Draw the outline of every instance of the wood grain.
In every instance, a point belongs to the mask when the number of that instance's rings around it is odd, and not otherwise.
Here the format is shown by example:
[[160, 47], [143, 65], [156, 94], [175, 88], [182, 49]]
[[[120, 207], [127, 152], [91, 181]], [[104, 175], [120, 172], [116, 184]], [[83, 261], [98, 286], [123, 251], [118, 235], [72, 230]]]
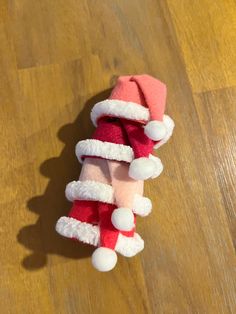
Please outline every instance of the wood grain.
[[[235, 256], [236, 216], [235, 178], [236, 174], [236, 132], [235, 128], [236, 116], [236, 48], [235, 44], [236, 6], [234, 1], [215, 1], [129, 0], [93, 0], [43, 1], [29, 0], [2, 1], [0, 3], [0, 108], [1, 126], [0, 167], [1, 171], [0, 252], [1, 265], [0, 298], [1, 313], [60, 313], [64, 314], [85, 313], [107, 314], [114, 313], [201, 314], [236, 313], [236, 260]], [[145, 240], [145, 251], [131, 259], [120, 258], [115, 270], [109, 273], [98, 273], [91, 267], [90, 258], [92, 248], [62, 238], [53, 230], [57, 217], [67, 213], [70, 205], [65, 199], [64, 190], [66, 183], [76, 178], [81, 168], [74, 154], [74, 147], [78, 140], [88, 138], [93, 129], [89, 119], [89, 112], [94, 103], [107, 97], [119, 74], [149, 73], [166, 82], [168, 89], [168, 114], [174, 118], [176, 125], [175, 133], [171, 141], [157, 152], [166, 167], [162, 176], [146, 183], [145, 194], [153, 200], [154, 210], [148, 218], [138, 220], [138, 231]]]

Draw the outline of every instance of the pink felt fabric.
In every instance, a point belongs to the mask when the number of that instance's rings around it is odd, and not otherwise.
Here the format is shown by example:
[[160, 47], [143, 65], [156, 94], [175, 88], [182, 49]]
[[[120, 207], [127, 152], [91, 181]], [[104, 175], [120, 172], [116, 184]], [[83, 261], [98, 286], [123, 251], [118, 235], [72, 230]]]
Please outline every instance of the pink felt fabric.
[[143, 181], [139, 180], [134, 180], [129, 177], [128, 172], [129, 166], [127, 163], [102, 159], [98, 158], [86, 158], [83, 165], [79, 179], [81, 181], [91, 180], [107, 184], [112, 185], [115, 194], [116, 206], [119, 207], [127, 207], [133, 210], [133, 206], [134, 198], [135, 194], [143, 195]]
[[98, 158], [86, 158], [84, 161], [82, 169], [79, 178], [80, 181], [84, 181], [89, 180], [100, 182], [106, 184], [110, 184], [111, 181], [108, 166], [106, 160]]
[[118, 81], [109, 98], [110, 99], [116, 99], [120, 100], [133, 102], [144, 106], [149, 108], [151, 120], [158, 120], [162, 121], [165, 109], [166, 97], [166, 88], [165, 84], [154, 78], [145, 74], [143, 75], [127, 76], [123, 76], [119, 77]]
[[139, 180], [137, 181], [130, 178], [128, 174], [129, 165], [126, 163], [122, 163], [117, 161], [113, 161], [109, 160], [107, 162], [110, 174], [111, 180], [111, 184], [115, 192], [115, 196], [116, 202], [117, 207], [126, 207], [132, 209], [133, 209], [134, 200], [135, 194], [143, 195], [143, 181]]
[[[166, 94], [166, 86], [158, 80], [148, 75], [139, 75], [135, 76], [120, 76], [109, 98], [109, 99], [113, 99], [136, 103], [149, 109], [151, 120], [161, 120], [162, 122], [165, 108]], [[97, 123], [97, 127], [92, 136], [92, 139], [98, 140], [102, 142], [110, 142], [110, 143], [126, 145], [132, 148], [135, 158], [145, 157], [149, 157], [149, 154], [152, 154], [154, 147], [158, 142], [155, 142], [146, 136], [143, 129], [143, 121], [134, 121], [122, 118], [117, 118], [109, 116], [102, 116]], [[96, 154], [97, 157], [101, 157], [101, 152], [97, 149]], [[91, 157], [88, 155], [83, 155], [82, 158]]]
[[158, 120], [162, 122], [165, 109], [167, 91], [166, 90], [166, 85], [161, 82], [158, 80], [148, 75], [136, 75], [131, 78], [132, 81], [136, 82], [142, 93], [144, 97], [146, 106], [149, 108], [151, 120]]
[[[134, 235], [135, 228], [127, 232], [117, 230], [111, 223], [111, 216], [114, 209], [118, 207], [128, 207], [132, 210], [135, 194], [143, 195], [143, 181], [135, 181], [128, 176], [128, 163], [106, 160], [98, 158], [86, 158], [83, 165], [79, 178], [80, 181], [92, 180], [106, 184], [112, 185], [115, 195], [116, 205], [108, 204], [96, 201], [92, 201], [78, 200], [74, 201], [68, 216], [83, 222], [99, 225], [100, 231], [100, 246], [104, 246], [109, 248], [114, 249], [116, 245], [119, 233], [120, 233], [128, 237], [133, 237]], [[133, 222], [136, 223], [136, 218]]]
[[[143, 181], [136, 181], [130, 178], [128, 174], [129, 165], [127, 163], [96, 158], [86, 158], [83, 164], [79, 179], [81, 181], [91, 180], [111, 185], [114, 189], [116, 205], [108, 204], [96, 201], [91, 201], [77, 200], [73, 202], [73, 205], [69, 213], [69, 216], [83, 222], [94, 224], [98, 224], [100, 229], [100, 246], [104, 246], [109, 248], [114, 249], [118, 238], [119, 233], [120, 233], [128, 237], [133, 237], [134, 235], [135, 228], [127, 232], [117, 230], [111, 223], [111, 216], [114, 209], [118, 207], [126, 207], [132, 209], [134, 201], [135, 194], [143, 195]], [[136, 218], [133, 222], [136, 223]]]
[[132, 81], [132, 76], [120, 76], [117, 81], [116, 85], [112, 91], [110, 96], [109, 99], [115, 99], [130, 102], [132, 102], [145, 106], [145, 100], [144, 96], [142, 92], [135, 81], [133, 79]]

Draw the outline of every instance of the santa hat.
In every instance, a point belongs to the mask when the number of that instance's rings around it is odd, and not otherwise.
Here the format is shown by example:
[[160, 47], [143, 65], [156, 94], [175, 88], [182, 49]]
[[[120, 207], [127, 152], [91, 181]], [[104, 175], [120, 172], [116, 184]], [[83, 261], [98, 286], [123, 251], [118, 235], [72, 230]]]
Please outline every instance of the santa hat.
[[92, 122], [96, 125], [99, 118], [103, 116], [110, 116], [123, 118], [142, 122], [146, 124], [145, 129], [145, 134], [151, 139], [155, 141], [159, 141], [166, 137], [167, 127], [163, 120], [166, 100], [166, 85], [153, 77], [148, 75], [138, 75], [134, 76], [120, 76], [109, 98], [109, 99], [96, 104], [93, 109], [91, 114]]
[[[155, 177], [159, 175], [163, 168], [159, 159], [146, 153], [148, 149], [150, 154], [154, 148], [157, 148], [164, 144], [172, 134], [174, 126], [173, 120], [166, 115], [164, 115], [166, 99], [166, 86], [158, 80], [148, 75], [137, 75], [135, 76], [120, 76], [110, 96], [107, 100], [97, 103], [93, 108], [91, 114], [91, 119], [96, 127], [100, 118], [107, 116], [122, 118], [128, 120], [134, 121], [139, 123], [140, 127], [144, 126], [142, 133], [144, 134], [139, 133], [139, 139], [136, 138], [136, 143], [132, 136], [132, 126], [125, 126], [128, 137], [132, 147], [132, 152], [135, 159], [129, 160], [123, 159], [131, 163], [130, 168], [130, 176], [135, 179], [146, 179], [150, 177]], [[125, 142], [119, 141], [120, 147], [114, 148], [122, 151], [116, 155], [122, 156], [128, 150]], [[109, 156], [113, 154], [111, 146], [109, 152]], [[106, 158], [106, 154], [102, 157]], [[99, 145], [100, 143], [95, 143]]]

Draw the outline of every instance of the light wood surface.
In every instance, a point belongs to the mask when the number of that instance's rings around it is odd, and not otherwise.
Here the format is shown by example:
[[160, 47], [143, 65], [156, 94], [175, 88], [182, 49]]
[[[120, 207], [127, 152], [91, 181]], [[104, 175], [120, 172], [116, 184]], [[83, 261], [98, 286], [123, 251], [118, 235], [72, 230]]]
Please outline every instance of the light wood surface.
[[[166, 314], [201, 314], [236, 313], [236, 264], [235, 251], [236, 229], [236, 199], [235, 195], [236, 157], [236, 3], [232, 0], [175, 1], [131, 0], [67, 0], [19, 0], [11, 1], [1, 0], [0, 5], [0, 113], [1, 120], [0, 149], [1, 184], [0, 189], [0, 258], [1, 262], [0, 301], [0, 313], [87, 314], [145, 313]], [[148, 218], [138, 220], [138, 231], [145, 240], [145, 251], [131, 259], [120, 257], [114, 272], [100, 273], [93, 269], [90, 263], [91, 248], [60, 237], [53, 229], [58, 217], [68, 212], [70, 205], [64, 198], [65, 184], [77, 177], [80, 169], [74, 153], [74, 147], [77, 141], [89, 137], [93, 129], [89, 117], [91, 106], [97, 101], [106, 98], [118, 75], [148, 73], [166, 82], [168, 89], [168, 114], [175, 120], [176, 126], [174, 135], [170, 142], [158, 151], [158, 155], [163, 161], [165, 168], [161, 177], [146, 183], [145, 194], [153, 200], [154, 210]]]

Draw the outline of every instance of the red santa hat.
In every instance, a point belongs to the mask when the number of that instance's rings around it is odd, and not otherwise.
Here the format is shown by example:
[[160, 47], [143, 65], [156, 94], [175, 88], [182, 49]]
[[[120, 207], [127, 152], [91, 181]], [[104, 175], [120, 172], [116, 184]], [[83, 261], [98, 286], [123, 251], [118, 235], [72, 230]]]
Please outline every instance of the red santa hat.
[[[166, 101], [166, 86], [158, 80], [148, 75], [138, 75], [134, 76], [120, 76], [109, 98], [96, 104], [93, 108], [91, 114], [91, 119], [96, 127], [100, 118], [107, 116], [122, 118], [131, 121], [137, 122], [142, 130], [136, 138], [131, 134], [137, 133], [132, 125], [124, 125], [129, 139], [129, 143], [132, 147], [132, 151], [127, 149], [127, 144], [124, 140], [118, 142], [119, 146], [112, 148], [111, 145], [106, 144], [110, 148], [102, 157], [106, 158], [107, 153], [109, 158], [113, 159], [113, 150], [117, 153], [117, 158], [121, 158], [120, 156], [126, 155], [127, 150], [127, 158], [123, 160], [131, 163], [129, 172], [131, 177], [135, 179], [146, 179], [150, 177], [155, 177], [159, 175], [163, 168], [160, 160], [150, 154], [154, 148], [158, 148], [168, 140], [172, 134], [174, 126], [174, 122], [171, 118], [164, 114]], [[129, 158], [128, 153], [135, 158]], [[121, 138], [118, 135], [113, 138]], [[104, 143], [100, 144], [104, 149]], [[119, 148], [120, 152], [116, 152]]]

